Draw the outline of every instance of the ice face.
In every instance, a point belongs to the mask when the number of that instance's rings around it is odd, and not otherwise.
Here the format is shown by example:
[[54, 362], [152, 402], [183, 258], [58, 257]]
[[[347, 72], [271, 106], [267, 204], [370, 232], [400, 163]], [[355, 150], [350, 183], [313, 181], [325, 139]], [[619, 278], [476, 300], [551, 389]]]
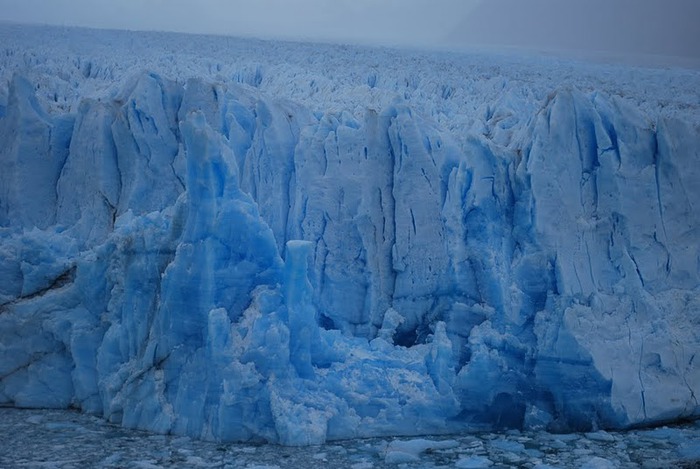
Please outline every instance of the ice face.
[[[473, 126], [464, 136], [448, 129], [405, 97], [377, 108], [322, 112], [244, 84], [202, 78], [178, 79], [144, 71], [115, 82], [113, 90], [80, 101], [72, 112], [45, 110], [29, 77], [15, 73], [0, 118], [0, 403], [24, 407], [78, 407], [126, 426], [225, 441], [265, 440], [295, 446], [353, 437], [432, 434], [481, 429], [542, 428], [560, 431], [626, 427], [699, 416], [700, 371], [695, 356], [700, 349], [699, 220], [700, 137], [692, 113], [652, 118], [633, 102], [613, 95], [562, 87], [539, 100], [525, 92], [507, 94], [485, 109], [485, 127]], [[450, 101], [453, 91], [445, 87], [440, 99]], [[421, 83], [406, 82], [419, 95]]]

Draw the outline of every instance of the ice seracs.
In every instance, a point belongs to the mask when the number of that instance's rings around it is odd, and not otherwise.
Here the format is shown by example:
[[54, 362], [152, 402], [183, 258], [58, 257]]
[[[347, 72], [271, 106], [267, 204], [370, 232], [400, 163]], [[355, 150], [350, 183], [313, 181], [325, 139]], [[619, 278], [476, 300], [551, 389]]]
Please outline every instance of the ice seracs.
[[[652, 118], [628, 99], [561, 86], [540, 100], [525, 92], [500, 99], [485, 110], [485, 123], [462, 135], [440, 123], [446, 118], [424, 113], [406, 94], [381, 108], [320, 111], [233, 80], [171, 77], [140, 71], [70, 110], [45, 108], [30, 78], [16, 72], [8, 87], [0, 122], [0, 404], [28, 407], [77, 407], [126, 426], [217, 440], [262, 440], [297, 446], [353, 437], [435, 434], [480, 429], [541, 428], [558, 431], [611, 429], [698, 417], [700, 326], [698, 213], [700, 140], [694, 114]], [[381, 92], [377, 83], [364, 92]]]

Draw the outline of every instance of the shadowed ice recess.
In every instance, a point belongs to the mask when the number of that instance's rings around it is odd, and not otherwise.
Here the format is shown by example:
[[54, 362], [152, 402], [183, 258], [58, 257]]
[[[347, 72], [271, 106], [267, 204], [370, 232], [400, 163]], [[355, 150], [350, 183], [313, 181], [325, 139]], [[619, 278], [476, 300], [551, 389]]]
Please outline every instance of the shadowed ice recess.
[[[627, 428], [700, 417], [700, 347], [700, 139], [697, 95], [682, 104], [619, 96], [610, 77], [600, 92], [590, 78], [579, 86], [531, 85], [518, 74], [534, 74], [529, 66], [508, 61], [484, 81], [500, 87], [492, 101], [481, 104], [476, 81], [440, 83], [439, 70], [426, 69], [408, 53], [319, 45], [345, 55], [362, 86], [326, 78], [339, 71], [331, 60], [322, 74], [316, 57], [283, 95], [262, 64], [253, 68], [240, 58], [239, 74], [195, 73], [199, 63], [152, 64], [151, 71], [103, 67], [84, 50], [73, 63], [22, 38], [1, 60], [12, 73], [0, 99], [0, 405], [82, 409], [128, 427], [222, 441], [263, 441], [308, 446], [345, 438], [434, 434], [513, 428], [563, 432]], [[486, 69], [481, 56], [442, 59], [447, 80]], [[650, 82], [673, 81], [686, 71], [639, 71]], [[296, 51], [300, 63], [308, 46], [250, 42], [250, 47]], [[394, 77], [390, 65], [373, 65], [373, 54], [386, 54], [412, 80]], [[583, 75], [595, 65], [568, 64]], [[127, 36], [104, 32], [118, 44]], [[52, 46], [67, 55], [59, 39]], [[677, 100], [683, 90], [667, 89]]]

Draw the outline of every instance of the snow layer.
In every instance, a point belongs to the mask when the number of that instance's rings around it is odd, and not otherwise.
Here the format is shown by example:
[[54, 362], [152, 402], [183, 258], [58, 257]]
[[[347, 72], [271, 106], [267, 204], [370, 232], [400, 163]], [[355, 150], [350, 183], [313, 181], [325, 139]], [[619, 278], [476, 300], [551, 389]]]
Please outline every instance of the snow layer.
[[[625, 428], [699, 416], [700, 369], [695, 356], [700, 350], [700, 208], [700, 137], [696, 71], [631, 70], [551, 61], [422, 54], [384, 50], [235, 41], [237, 56], [226, 58], [231, 39], [3, 26], [1, 35], [13, 37], [2, 59], [9, 82], [0, 99], [0, 404], [22, 407], [77, 407], [129, 427], [228, 441], [262, 440], [297, 446], [353, 437], [432, 434], [484, 429], [543, 428], [559, 431]], [[168, 50], [180, 43], [220, 55], [215, 72], [201, 73], [201, 62]], [[278, 76], [252, 65], [262, 49], [279, 58]], [[129, 41], [152, 51], [129, 57]], [[571, 77], [558, 85], [546, 72]], [[330, 51], [337, 55], [328, 60], [308, 54]], [[625, 79], [633, 74], [642, 78], [636, 88]], [[134, 71], [129, 60], [152, 71]], [[647, 101], [645, 87], [659, 91]]]

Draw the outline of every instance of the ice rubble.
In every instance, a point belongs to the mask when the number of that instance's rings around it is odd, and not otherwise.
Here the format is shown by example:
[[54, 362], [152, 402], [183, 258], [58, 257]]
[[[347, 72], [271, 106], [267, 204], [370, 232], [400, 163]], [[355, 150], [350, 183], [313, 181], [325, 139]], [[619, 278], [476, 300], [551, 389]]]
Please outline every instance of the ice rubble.
[[345, 467], [353, 469], [370, 469], [456, 467], [530, 467], [540, 469], [561, 469], [591, 467], [636, 468], [641, 467], [694, 468], [700, 455], [700, 424], [608, 433], [603, 431], [593, 433], [554, 434], [513, 430], [495, 433], [483, 433], [422, 438], [398, 437], [348, 440], [320, 446], [290, 447], [249, 443], [223, 444], [174, 435], [146, 434], [137, 430], [120, 429], [98, 418], [65, 410], [36, 410], [0, 408], [0, 430], [4, 445], [0, 460], [2, 467], [41, 466], [61, 467], [69, 465], [99, 468], [150, 467], [185, 468], [219, 466], [230, 468]]
[[45, 111], [29, 78], [17, 72], [10, 81], [0, 127], [0, 404], [28, 407], [77, 407], [131, 427], [219, 440], [263, 440], [297, 446], [353, 437], [431, 434], [480, 429], [543, 428], [559, 431], [630, 427], [699, 416], [700, 369], [695, 356], [700, 349], [699, 246], [700, 134], [695, 126], [670, 116], [652, 120], [625, 100], [600, 93], [558, 88], [510, 132], [507, 112], [495, 128], [458, 138], [401, 99], [379, 110], [314, 112], [304, 105], [263, 93], [248, 86], [193, 78], [184, 83], [144, 71], [122, 82], [117, 92], [81, 100], [74, 112]]

